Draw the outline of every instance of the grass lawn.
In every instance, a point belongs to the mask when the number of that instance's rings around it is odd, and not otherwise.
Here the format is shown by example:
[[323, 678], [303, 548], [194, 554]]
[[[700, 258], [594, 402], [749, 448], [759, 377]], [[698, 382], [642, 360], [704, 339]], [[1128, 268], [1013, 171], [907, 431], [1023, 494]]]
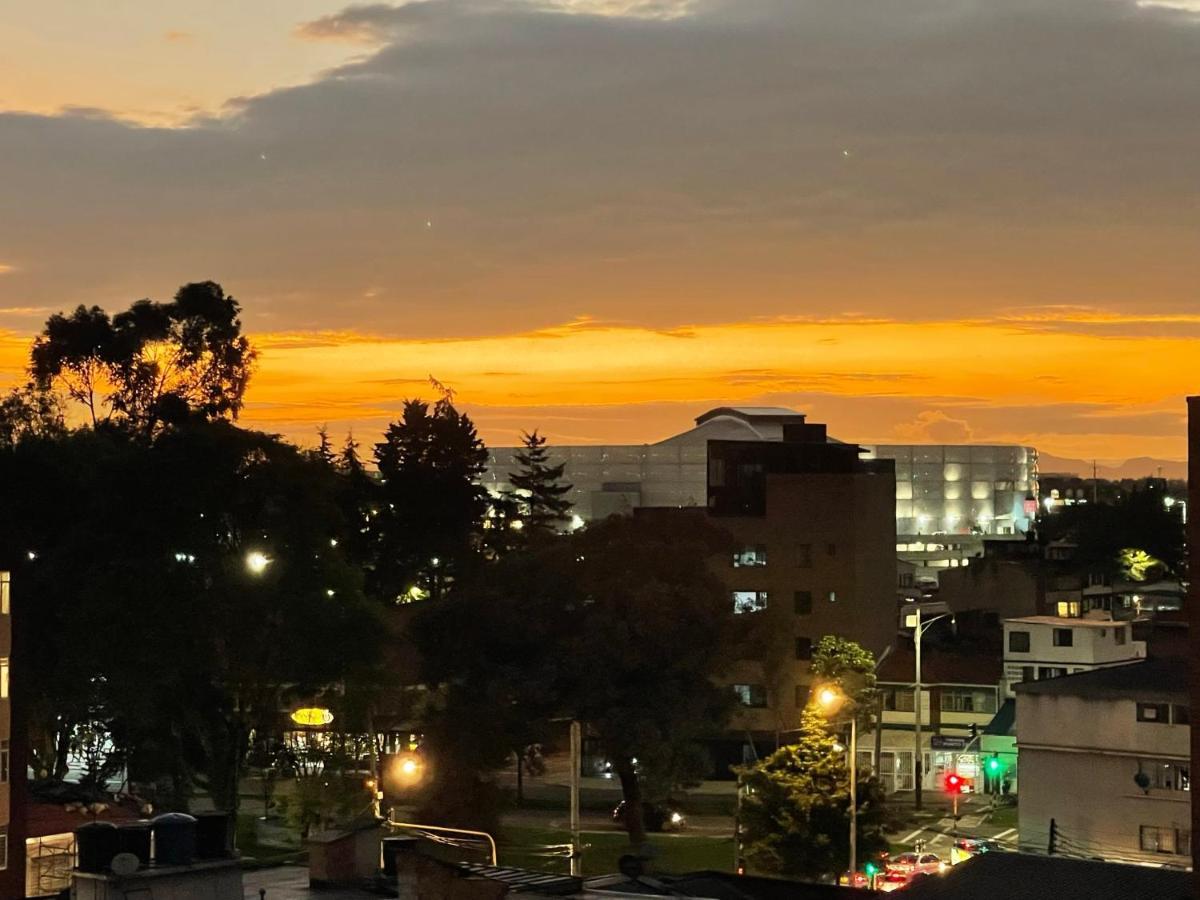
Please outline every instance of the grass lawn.
[[[654, 872], [679, 873], [706, 869], [733, 870], [733, 838], [684, 834], [654, 834], [648, 838], [655, 855], [650, 867]], [[499, 849], [500, 864], [551, 872], [568, 872], [567, 858], [547, 856], [544, 846], [569, 843], [569, 832], [537, 827], [507, 826], [501, 833]], [[618, 858], [630, 850], [627, 835], [615, 830], [611, 832], [586, 832], [581, 836], [584, 845], [582, 870], [585, 875], [616, 873]]]

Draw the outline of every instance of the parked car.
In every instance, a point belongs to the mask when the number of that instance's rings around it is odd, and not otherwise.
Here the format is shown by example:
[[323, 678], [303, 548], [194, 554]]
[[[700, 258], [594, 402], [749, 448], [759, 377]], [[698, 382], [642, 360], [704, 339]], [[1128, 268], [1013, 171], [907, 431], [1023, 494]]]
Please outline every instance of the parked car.
[[[682, 829], [686, 823], [686, 816], [672, 805], [643, 802], [642, 807], [643, 825], [648, 832], [674, 832]], [[612, 813], [612, 821], [623, 828], [627, 827], [626, 819], [627, 801], [621, 801], [614, 809]]]

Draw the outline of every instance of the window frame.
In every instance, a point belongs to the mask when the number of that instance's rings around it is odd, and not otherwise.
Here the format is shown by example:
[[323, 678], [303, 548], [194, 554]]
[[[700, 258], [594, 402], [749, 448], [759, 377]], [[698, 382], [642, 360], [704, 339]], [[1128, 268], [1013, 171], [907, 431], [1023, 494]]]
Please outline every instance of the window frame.
[[[1027, 653], [1031, 652], [1031, 632], [1027, 630], [1010, 630], [1008, 634], [1007, 650], [1011, 653]], [[1014, 646], [1014, 638], [1023, 638], [1024, 648]], [[1020, 641], [1015, 643], [1021, 643]]]
[[[1167, 725], [1171, 724], [1171, 717], [1170, 704], [1161, 702], [1136, 701], [1136, 722], [1141, 723]], [[1152, 708], [1155, 712], [1153, 716], [1147, 716], [1146, 712]]]
[[1054, 628], [1052, 635], [1052, 646], [1057, 647], [1074, 647], [1073, 637], [1074, 635], [1074, 628]]

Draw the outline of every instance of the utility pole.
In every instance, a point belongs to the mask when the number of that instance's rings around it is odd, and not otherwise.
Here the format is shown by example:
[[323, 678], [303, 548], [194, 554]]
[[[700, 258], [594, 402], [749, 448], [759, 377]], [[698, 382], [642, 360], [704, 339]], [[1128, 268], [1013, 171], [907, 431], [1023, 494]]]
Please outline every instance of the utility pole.
[[571, 876], [579, 876], [581, 872], [580, 812], [580, 784], [582, 760], [581, 735], [581, 727], [578, 721], [572, 720], [570, 724], [570, 821], [571, 843], [570, 872]]
[[916, 604], [916, 626], [914, 632], [915, 664], [914, 708], [914, 811], [922, 811], [922, 779], [923, 775], [922, 754], [922, 714], [921, 659], [922, 625], [920, 604]]
[[849, 870], [852, 875], [857, 872], [857, 750], [856, 729], [857, 709], [852, 711], [850, 722], [849, 760], [850, 825], [849, 844]]

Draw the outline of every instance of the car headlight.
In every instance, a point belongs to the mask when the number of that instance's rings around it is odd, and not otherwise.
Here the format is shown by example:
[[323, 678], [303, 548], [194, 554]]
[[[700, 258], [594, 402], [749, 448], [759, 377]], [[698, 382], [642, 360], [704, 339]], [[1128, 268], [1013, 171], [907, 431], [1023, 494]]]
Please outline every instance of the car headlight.
[[677, 825], [682, 823], [684, 819], [684, 816], [678, 812], [672, 812], [670, 818], [671, 823]]

